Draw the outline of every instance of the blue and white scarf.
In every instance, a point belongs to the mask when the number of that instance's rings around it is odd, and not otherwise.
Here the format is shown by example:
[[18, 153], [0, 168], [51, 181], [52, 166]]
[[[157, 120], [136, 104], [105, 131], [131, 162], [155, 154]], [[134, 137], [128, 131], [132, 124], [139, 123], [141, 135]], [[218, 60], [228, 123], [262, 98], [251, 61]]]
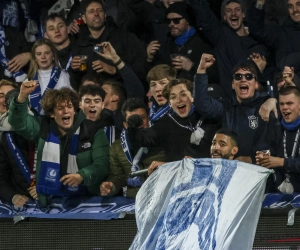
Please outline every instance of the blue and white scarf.
[[[65, 68], [65, 69], [62, 70], [67, 73], [68, 73], [68, 68], [69, 70], [72, 60], [72, 56], [70, 53], [69, 59]], [[61, 65], [60, 62], [59, 63], [61, 68], [63, 67]]]
[[[40, 114], [43, 114], [43, 111], [40, 104], [41, 100], [43, 97], [45, 92], [49, 89], [54, 89], [59, 79], [61, 72], [60, 68], [54, 67], [53, 66], [50, 77], [49, 82], [42, 96], [41, 91], [40, 85], [38, 85], [34, 91], [30, 94], [30, 103], [33, 108]], [[36, 80], [38, 83], [38, 72], [37, 72], [34, 77], [33, 80]]]
[[[23, 155], [21, 151], [15, 141], [15, 137], [13, 133], [9, 132], [7, 132], [6, 135], [7, 142], [14, 159], [18, 167], [21, 171], [23, 175], [26, 179], [29, 185], [31, 182], [31, 177], [32, 179], [30, 168]], [[34, 177], [35, 179], [35, 176]]]
[[106, 126], [105, 128], [104, 126], [104, 131], [109, 142], [110, 147], [115, 140], [115, 126]]
[[[60, 142], [59, 137], [55, 135], [52, 127], [50, 127], [50, 132], [48, 136], [43, 149], [39, 176], [37, 184], [37, 192], [42, 194], [59, 196], [78, 195], [86, 193], [86, 188], [81, 184], [75, 187], [71, 187], [67, 185], [64, 186], [60, 181], [61, 176], [60, 171]], [[80, 128], [78, 128], [72, 137], [70, 144], [68, 160], [67, 173], [74, 174], [78, 172], [78, 168], [76, 160], [77, 151], [79, 138]]]
[[10, 60], [6, 58], [5, 47], [9, 45], [9, 43], [6, 39], [5, 33], [3, 28], [0, 24], [0, 62], [5, 71], [4, 72], [7, 77], [12, 77], [14, 78], [16, 82], [22, 82], [26, 79], [27, 75], [21, 70], [17, 72], [11, 73], [8, 69], [7, 64], [9, 61]]
[[171, 108], [169, 104], [167, 102], [165, 105], [161, 106], [157, 106], [157, 104], [153, 103], [152, 102], [152, 106], [151, 106], [149, 115], [150, 121], [150, 126], [151, 126], [158, 120], [170, 111]]
[[[131, 168], [131, 172], [134, 172], [140, 170], [138, 164], [141, 158], [144, 153], [146, 154], [148, 153], [148, 149], [145, 147], [141, 147], [133, 159], [130, 150], [130, 146], [128, 138], [127, 130], [125, 129], [123, 129], [121, 134], [120, 139], [123, 151], [127, 159], [132, 166]], [[143, 182], [139, 176], [135, 176], [137, 177], [129, 178], [127, 180], [127, 184], [133, 187], [140, 187], [143, 183]]]

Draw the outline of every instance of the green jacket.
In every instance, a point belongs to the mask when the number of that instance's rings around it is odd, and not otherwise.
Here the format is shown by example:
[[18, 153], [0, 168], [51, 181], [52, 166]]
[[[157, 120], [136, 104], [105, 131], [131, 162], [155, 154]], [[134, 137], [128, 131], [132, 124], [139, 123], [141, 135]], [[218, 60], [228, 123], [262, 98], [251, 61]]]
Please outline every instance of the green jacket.
[[[105, 181], [113, 183], [113, 187], [108, 196], [112, 196], [118, 194], [122, 188], [122, 187], [127, 186], [126, 197], [129, 198], [135, 198], [137, 193], [139, 189], [138, 187], [132, 187], [127, 185], [127, 179], [130, 173], [131, 173], [131, 169], [132, 165], [130, 163], [127, 159], [122, 148], [120, 138], [111, 145], [110, 152], [110, 172], [108, 177]], [[148, 168], [150, 164], [154, 161], [160, 161], [164, 162], [166, 161], [164, 152], [159, 148], [148, 148], [148, 154], [142, 160], [139, 164], [140, 170]], [[144, 181], [148, 175], [145, 175], [140, 177]]]
[[[106, 178], [109, 172], [109, 144], [103, 129], [98, 129], [93, 122], [85, 119], [85, 116], [81, 110], [75, 116], [73, 125], [68, 134], [72, 135], [80, 125], [80, 130], [77, 154], [76, 159], [79, 171], [78, 172], [83, 178], [83, 184], [86, 185], [90, 193], [94, 195], [99, 195], [100, 189], [100, 185]], [[39, 175], [40, 167], [45, 141], [49, 132], [50, 123], [56, 123], [51, 119], [40, 116], [33, 116], [27, 113], [28, 103], [18, 103], [14, 100], [10, 103], [9, 116], [9, 122], [18, 134], [28, 140], [34, 141], [38, 142], [36, 172], [37, 182]]]

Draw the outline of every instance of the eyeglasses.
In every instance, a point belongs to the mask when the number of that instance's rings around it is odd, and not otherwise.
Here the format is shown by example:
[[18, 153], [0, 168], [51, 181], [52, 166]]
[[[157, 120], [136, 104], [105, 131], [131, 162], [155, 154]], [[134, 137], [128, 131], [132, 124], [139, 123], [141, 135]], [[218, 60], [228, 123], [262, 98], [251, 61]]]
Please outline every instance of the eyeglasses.
[[172, 21], [174, 24], [179, 24], [180, 22], [184, 17], [180, 17], [178, 18], [174, 18], [168, 19], [167, 17], [166, 22], [167, 24], [171, 24]]
[[248, 73], [245, 74], [237, 73], [233, 75], [233, 78], [236, 80], [241, 80], [243, 76], [244, 76], [247, 81], [249, 81], [253, 79], [256, 79], [256, 76], [254, 74]]

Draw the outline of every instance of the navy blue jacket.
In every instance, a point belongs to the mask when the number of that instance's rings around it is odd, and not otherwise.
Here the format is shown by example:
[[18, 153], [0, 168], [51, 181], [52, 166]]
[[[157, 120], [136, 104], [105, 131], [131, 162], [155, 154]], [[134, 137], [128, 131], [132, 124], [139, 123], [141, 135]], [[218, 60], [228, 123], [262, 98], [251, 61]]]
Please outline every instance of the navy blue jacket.
[[231, 99], [227, 98], [221, 101], [214, 99], [207, 94], [207, 85], [208, 83], [206, 74], [196, 74], [194, 84], [194, 104], [198, 112], [207, 118], [214, 119], [218, 119], [222, 120], [222, 128], [228, 128], [238, 133], [238, 141], [239, 151], [236, 157], [241, 156], [251, 156], [253, 163], [255, 157], [256, 151], [268, 149], [267, 138], [268, 132], [271, 126], [275, 125], [277, 121], [275, 119], [272, 114], [269, 122], [266, 122], [261, 119], [259, 112], [260, 106], [270, 97], [265, 93], [256, 92], [254, 96], [248, 100], [240, 103], [237, 100], [235, 96]]
[[[294, 160], [291, 156], [292, 152], [297, 131], [297, 130], [293, 131], [286, 131], [287, 153], [289, 157], [284, 159], [284, 167], [278, 167], [274, 168], [276, 176], [275, 182], [275, 186], [274, 190], [275, 192], [277, 188], [282, 182], [285, 178], [285, 174], [288, 173], [291, 175], [291, 183], [293, 184], [295, 192], [300, 192], [300, 162], [299, 145], [299, 141], [298, 143], [296, 152]], [[279, 124], [272, 128], [269, 134], [269, 140], [268, 144], [271, 151], [271, 155], [277, 157], [284, 158], [283, 136], [284, 132], [284, 128]]]
[[234, 30], [227, 25], [223, 24], [219, 21], [211, 10], [206, 0], [190, 0], [190, 3], [193, 8], [197, 18], [197, 25], [201, 27], [205, 35], [214, 46], [214, 52], [219, 69], [220, 82], [226, 95], [230, 97], [232, 94], [232, 88], [231, 88], [233, 68], [239, 61], [248, 59], [251, 53], [258, 53], [261, 55], [267, 56], [267, 51], [266, 47], [252, 38], [251, 35], [245, 36], [238, 36]]

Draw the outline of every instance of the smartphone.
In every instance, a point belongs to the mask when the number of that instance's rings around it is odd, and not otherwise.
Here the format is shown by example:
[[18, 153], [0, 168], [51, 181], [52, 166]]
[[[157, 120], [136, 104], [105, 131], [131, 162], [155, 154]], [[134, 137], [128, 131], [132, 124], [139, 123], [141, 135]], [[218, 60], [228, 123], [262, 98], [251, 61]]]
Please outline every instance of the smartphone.
[[103, 53], [103, 46], [94, 46], [94, 49], [93, 49], [96, 54], [98, 52]]

